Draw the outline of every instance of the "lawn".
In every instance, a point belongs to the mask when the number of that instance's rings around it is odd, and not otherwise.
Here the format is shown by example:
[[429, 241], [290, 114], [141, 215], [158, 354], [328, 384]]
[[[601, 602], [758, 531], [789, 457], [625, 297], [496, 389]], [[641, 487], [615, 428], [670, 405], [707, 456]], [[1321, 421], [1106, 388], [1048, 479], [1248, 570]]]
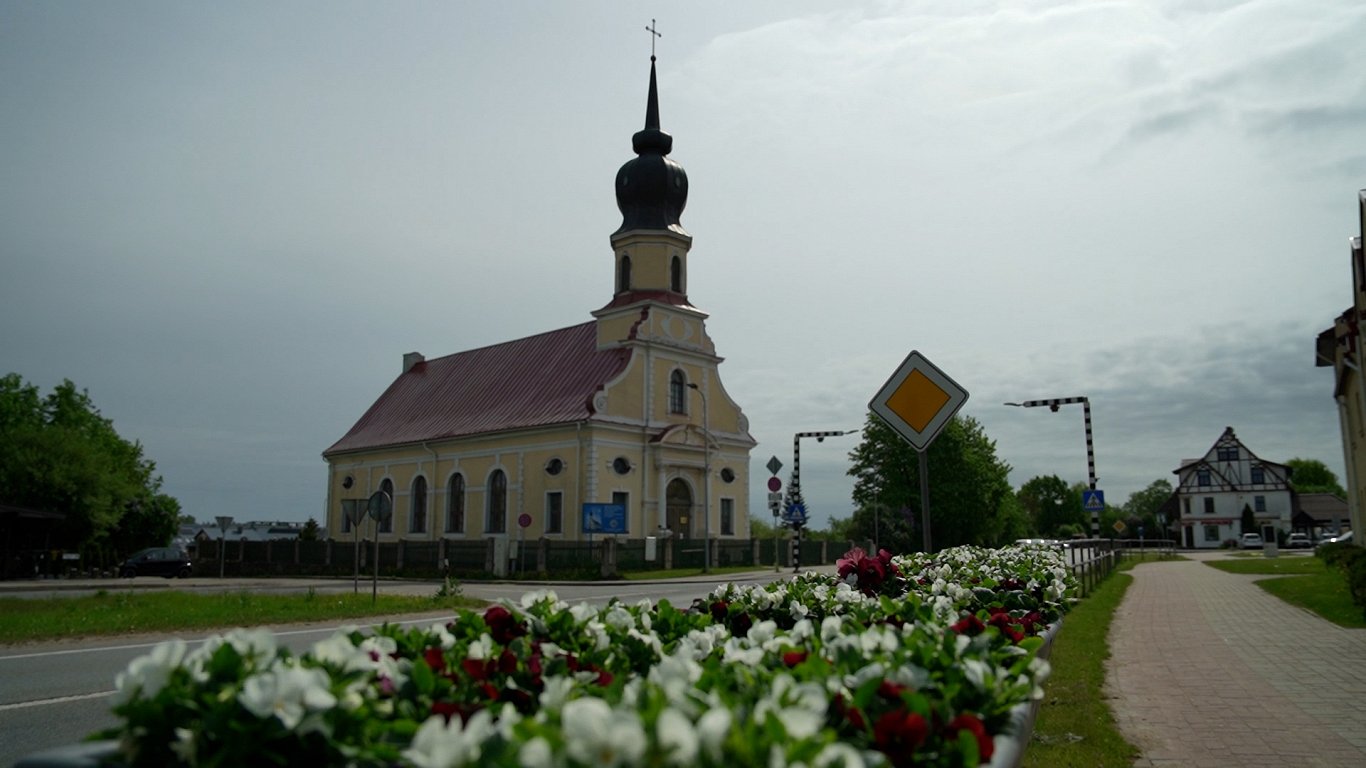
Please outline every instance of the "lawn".
[[380, 595], [373, 604], [370, 595], [338, 594], [259, 594], [246, 591], [203, 595], [171, 591], [150, 593], [102, 592], [86, 597], [42, 599], [0, 598], [0, 644], [132, 633], [168, 632], [368, 618], [378, 616], [448, 610], [483, 605], [482, 601], [455, 596], [416, 596]]
[[1345, 577], [1339, 572], [1328, 570], [1322, 560], [1316, 557], [1279, 557], [1242, 560], [1209, 561], [1205, 564], [1230, 573], [1266, 575], [1285, 578], [1269, 578], [1256, 581], [1257, 586], [1284, 601], [1310, 611], [1339, 626], [1350, 628], [1366, 628], [1366, 620], [1361, 609], [1353, 604]]
[[[1133, 578], [1126, 573], [1119, 572], [1106, 579], [1065, 617], [1050, 656], [1052, 672], [1044, 686], [1045, 696], [1022, 764], [1027, 767], [1128, 768], [1140, 754], [1120, 733], [1103, 693], [1106, 661], [1109, 657], [1107, 637], [1113, 615]], [[1133, 566], [1132, 560], [1121, 565], [1121, 572]]]

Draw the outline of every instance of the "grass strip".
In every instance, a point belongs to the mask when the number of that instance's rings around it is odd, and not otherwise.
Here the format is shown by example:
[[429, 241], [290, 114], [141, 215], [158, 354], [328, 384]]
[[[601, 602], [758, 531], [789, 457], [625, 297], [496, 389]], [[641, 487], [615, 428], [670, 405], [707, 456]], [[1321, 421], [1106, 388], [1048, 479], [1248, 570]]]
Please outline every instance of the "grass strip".
[[371, 595], [319, 594], [311, 590], [303, 594], [263, 594], [244, 591], [226, 593], [196, 594], [172, 591], [150, 593], [115, 591], [81, 597], [42, 599], [0, 598], [0, 644], [123, 634], [217, 629], [275, 624], [320, 622], [483, 606], [483, 602], [459, 596], [423, 596], [381, 595], [372, 604]]
[[1346, 577], [1339, 571], [1330, 568], [1318, 557], [1300, 557], [1230, 561], [1210, 561], [1206, 564], [1229, 573], [1244, 574], [1261, 574], [1285, 577], [1261, 579], [1254, 582], [1257, 586], [1283, 601], [1310, 611], [1335, 624], [1347, 628], [1366, 628], [1366, 614], [1353, 603]]
[[[1023, 763], [1027, 768], [1063, 767], [1090, 768], [1129, 768], [1139, 755], [1138, 749], [1122, 737], [1104, 695], [1105, 664], [1110, 656], [1107, 639], [1113, 615], [1134, 577], [1118, 571], [1105, 580], [1067, 615], [1052, 648], [1050, 659], [1052, 673], [1044, 685], [1045, 695]], [[1133, 564], [1127, 561], [1121, 571]]]

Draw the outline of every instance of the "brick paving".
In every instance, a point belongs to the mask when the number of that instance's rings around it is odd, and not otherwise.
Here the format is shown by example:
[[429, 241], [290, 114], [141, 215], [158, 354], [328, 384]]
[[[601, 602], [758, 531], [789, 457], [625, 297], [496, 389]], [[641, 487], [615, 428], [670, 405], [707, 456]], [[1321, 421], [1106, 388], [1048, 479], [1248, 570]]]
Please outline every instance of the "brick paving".
[[1201, 562], [1224, 554], [1186, 553], [1195, 560], [1140, 564], [1131, 572], [1135, 578], [1112, 621], [1106, 687], [1120, 730], [1143, 754], [1134, 765], [1144, 768], [1190, 767], [1280, 768], [1286, 766], [1361, 768], [1366, 765], [1366, 629], [1344, 629], [1269, 595], [1252, 582], [1261, 577], [1226, 574]]

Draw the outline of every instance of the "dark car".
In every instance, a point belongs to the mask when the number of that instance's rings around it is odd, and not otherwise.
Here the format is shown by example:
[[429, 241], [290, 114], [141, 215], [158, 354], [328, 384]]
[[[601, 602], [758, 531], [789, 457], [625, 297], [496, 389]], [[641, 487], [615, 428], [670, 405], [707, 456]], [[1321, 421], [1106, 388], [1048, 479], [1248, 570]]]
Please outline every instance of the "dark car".
[[155, 575], [170, 578], [174, 577], [185, 578], [191, 576], [193, 564], [187, 553], [175, 547], [160, 547], [141, 550], [130, 557], [120, 567], [120, 575], [128, 578], [147, 575]]

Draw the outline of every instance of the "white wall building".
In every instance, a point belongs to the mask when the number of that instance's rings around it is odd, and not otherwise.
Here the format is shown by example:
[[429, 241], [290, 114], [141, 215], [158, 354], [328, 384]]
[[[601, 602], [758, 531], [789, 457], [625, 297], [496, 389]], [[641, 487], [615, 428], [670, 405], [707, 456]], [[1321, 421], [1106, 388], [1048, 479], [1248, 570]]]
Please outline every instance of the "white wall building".
[[[1293, 500], [1289, 480], [1290, 469], [1285, 465], [1261, 459], [1239, 441], [1232, 427], [1228, 427], [1202, 458], [1183, 460], [1181, 466], [1172, 472], [1178, 476], [1176, 494], [1179, 504], [1179, 522], [1183, 546], [1190, 548], [1219, 548], [1225, 541], [1238, 539], [1244, 532], [1275, 536], [1276, 531], [1289, 532], [1292, 527]], [[1243, 531], [1244, 507], [1251, 510], [1255, 523], [1255, 528]]]

